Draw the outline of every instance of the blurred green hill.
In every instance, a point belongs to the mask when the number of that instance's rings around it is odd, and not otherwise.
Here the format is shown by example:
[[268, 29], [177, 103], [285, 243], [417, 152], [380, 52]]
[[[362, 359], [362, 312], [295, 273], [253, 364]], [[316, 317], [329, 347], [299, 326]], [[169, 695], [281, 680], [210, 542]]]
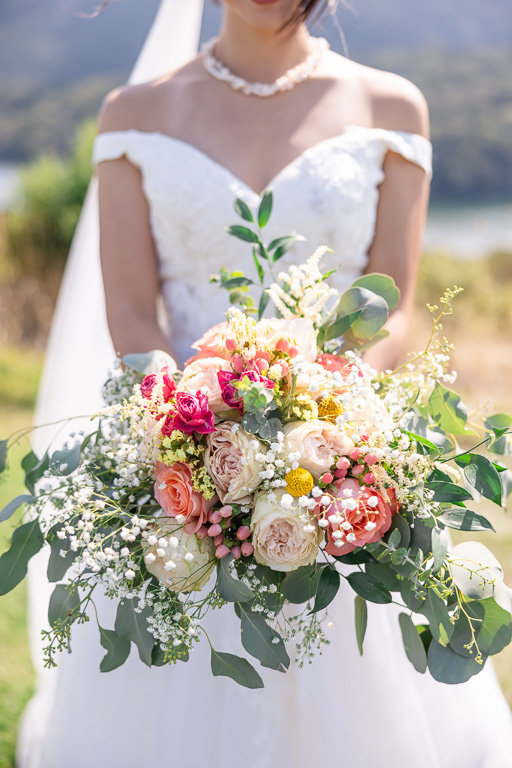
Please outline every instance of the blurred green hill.
[[[512, 5], [510, 0], [493, 0], [492, 4], [475, 0], [432, 0], [422, 4], [405, 0], [352, 0], [351, 7], [340, 7], [338, 16], [351, 58], [407, 76], [423, 90], [430, 105], [435, 169], [432, 191], [432, 200], [475, 201], [509, 200], [512, 196], [512, 51], [510, 40], [512, 25]], [[79, 18], [76, 13], [94, 11], [98, 0], [0, 0], [0, 71], [3, 77], [0, 92], [0, 162], [23, 162], [49, 151], [62, 156], [69, 152], [77, 124], [96, 115], [103, 94], [124, 81], [144, 39], [158, 5], [158, 0], [124, 0], [112, 3], [97, 19]], [[202, 40], [215, 34], [219, 21], [219, 7], [206, 0]], [[327, 36], [335, 50], [344, 51], [339, 29], [329, 20], [315, 30]]]

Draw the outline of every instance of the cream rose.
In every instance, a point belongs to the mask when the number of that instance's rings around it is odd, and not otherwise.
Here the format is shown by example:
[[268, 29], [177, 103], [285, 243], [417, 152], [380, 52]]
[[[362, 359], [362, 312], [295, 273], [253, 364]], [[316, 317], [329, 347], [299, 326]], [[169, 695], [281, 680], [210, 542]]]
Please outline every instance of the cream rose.
[[385, 404], [377, 394], [371, 394], [363, 399], [359, 398], [348, 403], [347, 408], [349, 418], [346, 427], [348, 431], [355, 432], [359, 432], [362, 428], [368, 434], [372, 433], [376, 430], [389, 430], [394, 428], [393, 420]]
[[246, 503], [250, 501], [251, 495], [262, 481], [259, 475], [262, 468], [255, 458], [257, 452], [263, 448], [263, 444], [251, 435], [242, 430], [236, 422], [226, 421], [218, 425], [215, 432], [208, 435], [206, 439], [206, 447], [204, 455], [204, 463], [207, 470], [216, 485], [218, 495], [224, 504], [233, 502]]
[[223, 402], [221, 394], [221, 388], [218, 380], [217, 373], [222, 370], [230, 370], [230, 366], [228, 362], [219, 357], [199, 358], [188, 365], [183, 372], [183, 377], [176, 391], [185, 391], [194, 394], [197, 390], [201, 390], [208, 398], [209, 407], [215, 412], [220, 412], [228, 410], [228, 406]]
[[[144, 557], [147, 570], [172, 591], [177, 592], [187, 592], [198, 591], [208, 582], [215, 567], [214, 548], [213, 540], [208, 536], [201, 540], [194, 535], [187, 535], [184, 531], [183, 526], [172, 520], [164, 519], [159, 521], [153, 533], [160, 540], [146, 551]], [[164, 555], [160, 554], [163, 549]]]
[[304, 512], [293, 498], [283, 489], [275, 491], [276, 501], [270, 502], [266, 493], [259, 496], [256, 501], [250, 525], [255, 559], [258, 563], [268, 566], [277, 571], [288, 572], [303, 566], [312, 564], [317, 558], [320, 543], [323, 539], [323, 533], [318, 526], [316, 519], [308, 520], [303, 519]]
[[313, 419], [315, 420], [291, 422], [285, 425], [283, 431], [285, 436], [284, 445], [286, 454], [294, 453], [301, 455], [297, 460], [302, 468], [307, 470], [317, 479], [331, 468], [335, 455], [347, 455], [354, 446], [353, 442], [340, 427], [329, 422]]

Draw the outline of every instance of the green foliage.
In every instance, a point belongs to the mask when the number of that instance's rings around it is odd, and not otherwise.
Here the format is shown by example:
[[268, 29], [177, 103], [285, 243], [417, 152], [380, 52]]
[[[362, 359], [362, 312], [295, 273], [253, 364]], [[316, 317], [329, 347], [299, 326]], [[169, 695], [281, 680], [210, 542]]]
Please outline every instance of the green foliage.
[[219, 652], [211, 648], [211, 668], [213, 676], [224, 676], [229, 677], [242, 686], [252, 689], [264, 687], [263, 681], [259, 675], [249, 662], [245, 659], [229, 653]]
[[7, 245], [7, 257], [14, 275], [30, 274], [40, 280], [49, 292], [53, 292], [65, 262], [71, 240], [81, 209], [92, 171], [91, 156], [93, 140], [96, 132], [96, 125], [93, 120], [82, 125], [77, 134], [69, 158], [63, 159], [55, 155], [43, 155], [22, 171], [19, 196], [16, 206], [6, 215]]

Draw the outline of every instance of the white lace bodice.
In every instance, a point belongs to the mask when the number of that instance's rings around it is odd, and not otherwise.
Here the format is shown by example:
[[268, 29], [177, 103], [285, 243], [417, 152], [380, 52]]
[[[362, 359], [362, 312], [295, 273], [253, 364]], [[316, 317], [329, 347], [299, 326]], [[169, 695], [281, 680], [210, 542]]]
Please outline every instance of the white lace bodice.
[[[225, 227], [240, 222], [232, 207], [235, 197], [240, 197], [255, 210], [261, 197], [227, 169], [190, 144], [161, 133], [126, 130], [99, 134], [95, 140], [93, 158], [95, 163], [125, 156], [141, 171], [143, 188], [149, 207], [151, 225], [159, 260], [163, 297], [168, 317], [172, 346], [182, 363], [190, 354], [190, 345], [211, 325], [220, 321], [228, 306], [228, 294], [209, 282], [209, 276], [224, 267], [231, 270], [241, 269], [250, 277], [256, 277], [250, 246], [227, 234]], [[374, 233], [379, 184], [384, 180], [383, 162], [388, 149], [421, 166], [431, 176], [432, 145], [426, 138], [416, 134], [353, 125], [346, 128], [344, 133], [321, 142], [304, 152], [280, 171], [269, 184], [274, 193], [274, 209], [264, 236], [269, 239], [297, 232], [307, 238], [279, 262], [281, 268], [302, 261], [320, 245], [327, 245], [334, 251], [324, 263], [326, 269], [342, 264], [330, 281], [342, 291], [364, 272]]]

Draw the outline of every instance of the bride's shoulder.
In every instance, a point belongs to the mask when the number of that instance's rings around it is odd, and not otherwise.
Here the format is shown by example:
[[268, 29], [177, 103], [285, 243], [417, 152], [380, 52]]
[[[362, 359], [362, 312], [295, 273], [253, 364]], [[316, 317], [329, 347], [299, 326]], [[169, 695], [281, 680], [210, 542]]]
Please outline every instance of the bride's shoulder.
[[356, 85], [358, 94], [365, 100], [368, 113], [371, 117], [374, 126], [390, 130], [403, 131], [424, 135], [429, 139], [429, 111], [427, 102], [423, 93], [413, 82], [398, 74], [344, 59], [346, 69]]
[[195, 59], [180, 68], [163, 76], [150, 81], [138, 84], [129, 84], [118, 87], [107, 93], [102, 102], [98, 115], [98, 132], [117, 131], [134, 129], [142, 131], [149, 131], [156, 130], [165, 121], [166, 113], [173, 111], [173, 103], [178, 103], [184, 88], [188, 88], [200, 79], [201, 71]]

